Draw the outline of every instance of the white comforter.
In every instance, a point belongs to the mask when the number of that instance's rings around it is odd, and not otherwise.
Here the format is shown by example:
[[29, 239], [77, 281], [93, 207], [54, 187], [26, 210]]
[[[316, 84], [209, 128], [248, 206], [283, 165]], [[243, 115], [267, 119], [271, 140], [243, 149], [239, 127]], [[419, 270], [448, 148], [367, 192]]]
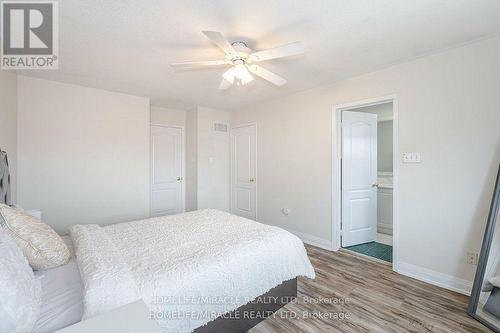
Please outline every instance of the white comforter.
[[193, 212], [112, 225], [103, 227], [95, 225], [78, 225], [71, 228], [70, 233], [75, 247], [76, 257], [84, 285], [84, 319], [94, 316], [142, 298], [151, 309], [151, 314], [166, 331], [189, 332], [225, 313], [233, 310], [287, 280], [300, 276], [314, 278], [315, 274], [302, 243], [297, 237], [282, 229], [262, 224], [217, 210], [201, 210]]

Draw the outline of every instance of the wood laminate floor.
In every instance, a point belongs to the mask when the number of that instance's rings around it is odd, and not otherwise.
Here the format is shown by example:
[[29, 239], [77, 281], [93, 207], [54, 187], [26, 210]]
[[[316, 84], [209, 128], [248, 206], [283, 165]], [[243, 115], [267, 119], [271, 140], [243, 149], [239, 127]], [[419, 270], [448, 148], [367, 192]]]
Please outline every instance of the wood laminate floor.
[[290, 332], [456, 332], [492, 332], [466, 314], [468, 297], [463, 295], [400, 275], [392, 271], [391, 266], [371, 261], [346, 252], [330, 252], [307, 245], [308, 253], [316, 272], [316, 279], [299, 278], [297, 301], [290, 303], [278, 311], [273, 318], [268, 318], [248, 332], [253, 333]]

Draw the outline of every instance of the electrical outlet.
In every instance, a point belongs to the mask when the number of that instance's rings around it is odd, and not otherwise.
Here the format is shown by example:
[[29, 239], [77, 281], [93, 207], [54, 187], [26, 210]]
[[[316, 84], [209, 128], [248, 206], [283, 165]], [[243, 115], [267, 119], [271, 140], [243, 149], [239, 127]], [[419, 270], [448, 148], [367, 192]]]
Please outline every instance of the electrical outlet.
[[478, 253], [472, 252], [468, 252], [467, 255], [467, 264], [474, 265], [476, 265], [477, 267], [478, 259]]

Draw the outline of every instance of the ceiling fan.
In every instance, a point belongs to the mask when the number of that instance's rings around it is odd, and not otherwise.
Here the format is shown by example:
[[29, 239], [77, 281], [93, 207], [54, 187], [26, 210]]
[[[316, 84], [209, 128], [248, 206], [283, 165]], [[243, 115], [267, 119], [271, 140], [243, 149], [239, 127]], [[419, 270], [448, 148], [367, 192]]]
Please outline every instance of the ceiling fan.
[[172, 67], [179, 69], [194, 69], [208, 67], [227, 66], [231, 67], [223, 73], [221, 83], [218, 89], [225, 90], [234, 84], [239, 85], [244, 85], [250, 82], [254, 79], [252, 74], [260, 77], [278, 86], [286, 84], [287, 80], [274, 73], [267, 70], [260, 66], [255, 64], [262, 61], [291, 56], [304, 53], [304, 45], [300, 42], [295, 42], [266, 50], [254, 52], [243, 42], [239, 41], [231, 43], [219, 32], [213, 31], [203, 31], [201, 32], [220, 48], [225, 54], [225, 60], [202, 61], [175, 63], [171, 64]]

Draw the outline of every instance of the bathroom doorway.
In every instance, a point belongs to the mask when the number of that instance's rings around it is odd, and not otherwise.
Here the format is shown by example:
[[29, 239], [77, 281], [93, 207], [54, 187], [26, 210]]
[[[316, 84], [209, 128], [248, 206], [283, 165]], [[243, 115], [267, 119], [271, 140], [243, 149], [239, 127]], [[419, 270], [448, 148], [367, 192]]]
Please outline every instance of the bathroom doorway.
[[334, 179], [340, 183], [335, 202], [337, 219], [338, 237], [337, 249], [339, 248], [391, 264], [394, 262], [395, 244], [395, 196], [394, 185], [396, 164], [395, 151], [397, 134], [394, 98], [384, 99], [357, 103], [337, 108], [335, 113], [338, 143], [334, 164], [340, 172], [334, 172]]

